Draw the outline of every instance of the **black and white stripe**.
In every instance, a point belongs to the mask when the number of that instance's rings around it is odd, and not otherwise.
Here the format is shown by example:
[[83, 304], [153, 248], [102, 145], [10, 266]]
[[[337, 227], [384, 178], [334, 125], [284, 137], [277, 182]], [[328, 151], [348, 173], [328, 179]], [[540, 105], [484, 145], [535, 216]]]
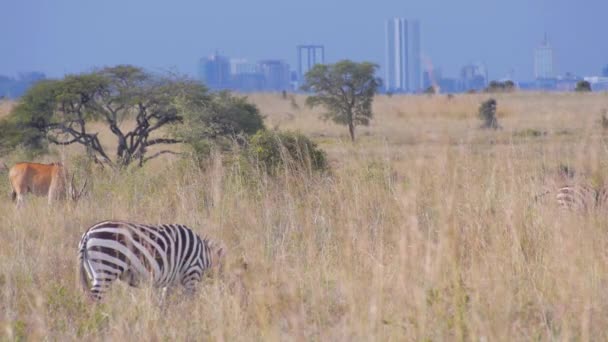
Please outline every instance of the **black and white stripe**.
[[[197, 283], [201, 281], [205, 271], [221, 265], [224, 250], [220, 245], [207, 238], [202, 239], [189, 228], [182, 225], [150, 225], [119, 221], [104, 221], [94, 225], [85, 232], [79, 245], [80, 278], [84, 289], [95, 300], [100, 300], [115, 280], [120, 279], [135, 287], [139, 286], [142, 282], [149, 282], [155, 287], [168, 287], [180, 284], [189, 292], [194, 292]], [[90, 288], [87, 279], [91, 281]]]
[[566, 209], [582, 212], [602, 211], [608, 209], [608, 189], [605, 187], [596, 187], [586, 184], [570, 184], [558, 188], [556, 195], [556, 199], [559, 206]]

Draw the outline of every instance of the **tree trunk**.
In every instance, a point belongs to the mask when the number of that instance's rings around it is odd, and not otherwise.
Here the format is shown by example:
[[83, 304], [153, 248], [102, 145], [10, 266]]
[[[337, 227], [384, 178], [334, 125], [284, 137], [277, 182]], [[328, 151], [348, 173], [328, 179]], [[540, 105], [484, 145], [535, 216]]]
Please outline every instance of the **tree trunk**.
[[351, 140], [354, 144], [355, 140], [355, 127], [353, 122], [352, 121], [348, 123], [349, 129]]

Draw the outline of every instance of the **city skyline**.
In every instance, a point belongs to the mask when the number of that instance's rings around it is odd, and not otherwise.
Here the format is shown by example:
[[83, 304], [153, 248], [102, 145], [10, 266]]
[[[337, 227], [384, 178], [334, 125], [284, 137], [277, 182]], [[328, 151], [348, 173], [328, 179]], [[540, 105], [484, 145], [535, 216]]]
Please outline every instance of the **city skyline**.
[[[13, 76], [22, 71], [40, 70], [53, 77], [108, 65], [133, 64], [157, 71], [170, 70], [195, 76], [197, 71], [196, 59], [218, 49], [225, 55], [244, 56], [253, 60], [280, 58], [292, 66], [297, 65], [294, 44], [320, 42], [328, 48], [326, 62], [334, 62], [345, 58], [384, 64], [383, 21], [391, 17], [418, 18], [423, 24], [423, 62], [442, 68], [445, 75], [458, 75], [461, 67], [473, 61], [483, 61], [488, 67], [491, 79], [500, 79], [509, 74], [517, 80], [532, 79], [534, 66], [530, 56], [545, 31], [549, 33], [555, 56], [555, 72], [562, 74], [569, 72], [581, 75], [595, 75], [606, 63], [608, 47], [599, 43], [602, 37], [601, 31], [591, 25], [580, 25], [582, 18], [587, 22], [600, 22], [608, 9], [608, 4], [597, 2], [580, 6], [564, 0], [514, 1], [507, 3], [490, 3], [480, 0], [464, 0], [456, 4], [438, 0], [403, 2], [395, 0], [380, 1], [374, 5], [360, 1], [326, 3], [316, 0], [293, 4], [274, 0], [253, 4], [246, 2], [202, 4], [196, 1], [183, 0], [170, 4], [164, 2], [135, 0], [125, 3], [114, 0], [89, 4], [66, 0], [56, 0], [52, 4], [38, 0], [25, 2], [9, 2], [2, 5], [4, 15], [0, 21], [0, 30], [8, 33], [3, 36], [3, 52], [0, 56], [0, 74]], [[324, 11], [317, 11], [318, 6], [323, 6]]]

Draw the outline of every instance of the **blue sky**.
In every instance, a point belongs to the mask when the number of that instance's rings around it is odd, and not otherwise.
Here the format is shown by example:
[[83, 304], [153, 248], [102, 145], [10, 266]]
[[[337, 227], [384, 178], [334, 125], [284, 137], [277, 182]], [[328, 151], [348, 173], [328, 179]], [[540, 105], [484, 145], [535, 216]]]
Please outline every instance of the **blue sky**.
[[424, 55], [437, 67], [441, 67], [444, 74], [455, 76], [462, 65], [479, 60], [487, 64], [491, 78], [501, 78], [512, 70], [516, 80], [531, 79], [533, 71], [533, 50], [546, 31], [555, 50], [556, 68], [560, 74], [568, 71], [583, 75], [598, 74], [603, 66], [608, 64], [608, 45], [606, 38], [605, 17], [608, 12], [608, 0], [573, 1], [569, 0], [409, 0], [350, 1], [314, 0], [301, 1], [281, 0], [227, 0], [219, 1], [187, 0], [162, 1], [154, 0], [0, 0], [0, 74], [14, 75], [20, 71], [38, 70], [55, 77], [100, 66], [128, 63], [156, 70], [171, 70], [194, 75], [198, 58], [218, 50], [226, 55], [251, 59], [276, 58], [286, 59], [295, 69], [296, 45], [304, 43], [320, 43], [325, 45], [327, 58], [330, 62], [345, 58], [373, 61], [382, 65], [384, 61], [384, 20], [391, 17], [420, 19], [422, 30], [422, 47]]

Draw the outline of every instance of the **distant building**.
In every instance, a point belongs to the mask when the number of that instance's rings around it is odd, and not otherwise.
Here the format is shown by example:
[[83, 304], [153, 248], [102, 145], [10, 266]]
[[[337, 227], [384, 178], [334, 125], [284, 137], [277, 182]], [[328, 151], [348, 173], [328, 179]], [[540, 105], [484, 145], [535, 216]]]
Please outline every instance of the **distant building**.
[[393, 18], [386, 21], [385, 26], [386, 51], [385, 54], [386, 58], [385, 63], [385, 88], [387, 92], [404, 92], [408, 91], [408, 70], [407, 57], [408, 53], [407, 30], [407, 20], [403, 18]]
[[591, 86], [593, 91], [608, 91], [608, 76], [594, 76], [590, 77], [585, 77], [584, 80], [589, 82]]
[[488, 74], [487, 69], [485, 65], [481, 63], [474, 63], [464, 66], [461, 70], [460, 79], [461, 83], [461, 87], [463, 91], [476, 90], [480, 90], [484, 89], [487, 85], [488, 81]]
[[438, 86], [441, 93], [457, 93], [462, 92], [462, 88], [461, 88], [459, 80], [455, 78], [439, 78], [437, 86]]
[[392, 92], [421, 92], [423, 84], [421, 66], [421, 50], [420, 23], [415, 20], [410, 22], [403, 18], [393, 18], [385, 21], [385, 90]]
[[243, 92], [249, 92], [258, 91], [262, 89], [264, 85], [264, 75], [260, 72], [258, 64], [250, 62], [245, 59], [230, 59], [231, 81], [231, 89]]
[[436, 82], [435, 83], [434, 73], [432, 73], [429, 71], [424, 71], [423, 76], [423, 87], [424, 89], [428, 89], [429, 87], [434, 86]]
[[425, 90], [432, 86], [436, 86], [435, 87], [439, 86], [439, 83], [442, 78], [442, 70], [439, 68], [433, 68], [435, 69], [431, 69], [424, 71], [423, 76], [422, 88]]
[[290, 89], [290, 74], [289, 65], [283, 61], [279, 60], [264, 60], [259, 62], [259, 68], [263, 76], [265, 81], [264, 86], [264, 90], [275, 91], [281, 91]]
[[201, 58], [199, 62], [199, 69], [198, 67], [200, 81], [204, 83], [208, 87], [215, 90], [229, 89], [231, 85], [231, 64], [229, 59], [225, 56], [221, 56], [217, 53], [216, 53], [208, 57]]
[[324, 45], [314, 44], [312, 45], [297, 45], [298, 72], [299, 82], [301, 84], [303, 83], [305, 74], [317, 64], [325, 64], [325, 50]]
[[546, 79], [551, 79], [555, 77], [554, 68], [554, 63], [553, 50], [548, 42], [546, 33], [544, 39], [541, 45], [536, 48], [534, 52], [534, 65], [535, 79], [539, 80]]

